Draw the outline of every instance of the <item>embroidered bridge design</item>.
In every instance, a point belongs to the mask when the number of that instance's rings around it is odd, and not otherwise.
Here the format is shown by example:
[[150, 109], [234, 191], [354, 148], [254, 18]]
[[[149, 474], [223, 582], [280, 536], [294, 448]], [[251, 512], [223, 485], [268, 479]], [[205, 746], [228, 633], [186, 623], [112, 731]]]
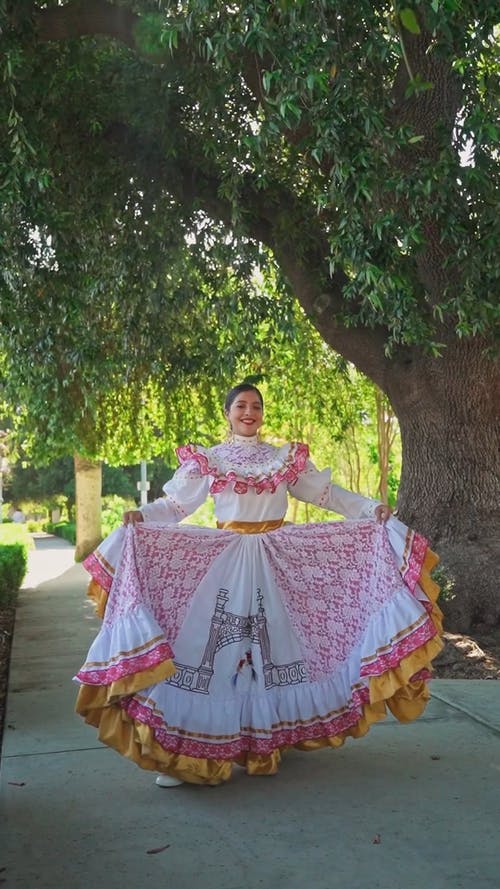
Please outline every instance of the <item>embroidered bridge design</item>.
[[210, 682], [214, 672], [214, 663], [217, 652], [226, 646], [247, 640], [260, 647], [263, 664], [264, 684], [266, 690], [278, 686], [294, 685], [308, 680], [304, 663], [300, 661], [282, 665], [275, 665], [272, 661], [267, 623], [261, 589], [257, 590], [258, 611], [256, 615], [238, 615], [224, 610], [230, 594], [227, 589], [219, 589], [214, 612], [211, 621], [208, 639], [200, 665], [196, 667], [175, 662], [177, 673], [165, 682], [171, 685], [189, 691], [208, 694]]

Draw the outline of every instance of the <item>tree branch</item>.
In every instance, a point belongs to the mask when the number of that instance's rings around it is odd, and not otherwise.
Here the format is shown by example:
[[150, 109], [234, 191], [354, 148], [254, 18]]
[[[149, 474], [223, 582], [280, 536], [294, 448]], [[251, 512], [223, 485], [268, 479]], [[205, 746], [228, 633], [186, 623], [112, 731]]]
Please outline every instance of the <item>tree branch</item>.
[[[368, 374], [383, 388], [387, 363], [383, 353], [387, 331], [382, 327], [369, 329], [361, 326], [344, 327], [337, 317], [347, 311], [343, 291], [348, 281], [343, 271], [336, 271], [330, 278], [327, 273], [328, 245], [315, 217], [307, 219], [308, 243], [304, 244], [304, 207], [282, 186], [274, 185], [266, 191], [257, 191], [250, 180], [241, 192], [241, 206], [244, 225], [249, 236], [266, 244], [272, 249], [281, 268], [301, 305], [327, 343]], [[159, 152], [146, 145], [125, 125], [118, 125], [106, 134], [117, 150], [137, 162], [140, 157], [157, 179], [189, 209], [198, 204], [210, 215], [230, 226], [233, 207], [219, 195], [220, 178], [216, 172], [209, 173], [188, 159], [191, 155], [186, 152], [183, 160], [176, 159], [175, 174]], [[140, 16], [123, 7], [118, 7], [104, 0], [74, 0], [64, 5], [36, 10], [35, 17], [38, 39], [43, 41], [75, 39], [79, 37], [102, 34], [116, 39], [140, 52], [136, 37]], [[247, 84], [256, 101], [262, 101], [261, 65], [253, 54], [247, 53], [242, 63]], [[292, 218], [296, 218], [301, 224], [291, 225]], [[286, 136], [293, 142], [293, 131]]]
[[[388, 364], [383, 351], [388, 331], [382, 326], [370, 329], [360, 326], [344, 327], [336, 316], [347, 311], [343, 291], [348, 277], [339, 269], [329, 278], [327, 271], [328, 244], [318, 223], [312, 213], [304, 220], [305, 209], [283, 185], [274, 183], [266, 190], [256, 190], [250, 176], [242, 185], [239, 205], [241, 220], [240, 224], [247, 236], [266, 245], [272, 250], [281, 269], [303, 309], [328, 344], [376, 381], [381, 388], [385, 390], [385, 375]], [[209, 215], [231, 228], [233, 217], [233, 208], [229, 200], [220, 195], [221, 180], [216, 170], [209, 170], [195, 163], [196, 151], [185, 151], [183, 157], [178, 156], [173, 164], [168, 162], [160, 146], [147, 143], [125, 124], [118, 124], [105, 135], [116, 152], [137, 164], [141, 164], [144, 172], [175, 197], [189, 215], [195, 206], [202, 209]]]

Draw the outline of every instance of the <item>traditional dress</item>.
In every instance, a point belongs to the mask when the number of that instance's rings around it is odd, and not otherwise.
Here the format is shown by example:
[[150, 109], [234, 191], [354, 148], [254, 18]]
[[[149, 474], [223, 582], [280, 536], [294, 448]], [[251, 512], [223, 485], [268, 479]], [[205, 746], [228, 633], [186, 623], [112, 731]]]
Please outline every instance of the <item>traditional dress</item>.
[[[360, 737], [389, 710], [402, 722], [416, 718], [426, 706], [431, 659], [440, 651], [440, 612], [435, 604], [438, 588], [428, 574], [437, 561], [426, 540], [393, 517], [383, 526], [373, 518], [378, 503], [331, 484], [330, 470], [318, 471], [310, 460], [307, 446], [297, 442], [278, 447], [238, 435], [233, 442], [209, 448], [187, 445], [178, 449], [180, 467], [164, 488], [165, 497], [141, 508], [145, 522], [115, 530], [84, 563], [91, 576], [90, 592], [103, 616], [103, 624], [76, 679], [81, 684], [76, 710], [98, 729], [101, 740], [141, 766], [193, 783], [217, 784], [229, 778], [234, 762], [245, 766], [249, 774], [272, 774], [277, 771], [282, 751], [290, 747], [306, 750], [340, 746], [347, 737]], [[284, 524], [288, 494], [346, 516], [348, 520], [297, 525]], [[178, 524], [212, 494], [218, 529]]]

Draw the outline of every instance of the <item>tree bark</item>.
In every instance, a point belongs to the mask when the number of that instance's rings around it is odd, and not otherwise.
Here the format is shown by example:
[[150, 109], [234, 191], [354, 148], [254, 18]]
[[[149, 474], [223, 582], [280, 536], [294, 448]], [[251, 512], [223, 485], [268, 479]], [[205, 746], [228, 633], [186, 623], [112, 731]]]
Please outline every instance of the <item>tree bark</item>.
[[427, 355], [424, 347], [403, 347], [397, 357], [387, 358], [383, 351], [384, 329], [345, 327], [335, 321], [335, 310], [342, 287], [325, 294], [325, 311], [315, 311], [322, 294], [318, 263], [314, 255], [303, 257], [292, 243], [271, 243], [283, 271], [287, 276], [299, 301], [327, 343], [353, 363], [386, 393], [400, 424], [402, 443], [402, 474], [397, 507], [403, 521], [426, 536], [441, 559], [442, 605], [449, 630], [465, 632], [477, 624], [496, 625], [500, 623], [500, 586], [498, 582], [500, 553], [500, 365], [487, 351], [490, 345], [479, 338], [460, 339], [443, 327], [438, 334], [446, 345], [440, 358]]
[[403, 466], [398, 502], [400, 518], [426, 536], [441, 558], [441, 572], [444, 583], [442, 602], [448, 629], [463, 632], [478, 624], [494, 625], [500, 623], [500, 587], [498, 581], [498, 568], [500, 561], [500, 427], [499, 419], [500, 389], [499, 366], [485, 352], [484, 344], [475, 339], [451, 345], [440, 359], [420, 357], [406, 364], [395, 365], [386, 375], [387, 391], [399, 421], [403, 448]]
[[76, 490], [76, 548], [75, 557], [76, 561], [81, 561], [95, 549], [102, 539], [101, 530], [101, 500], [102, 478], [102, 464], [91, 461], [75, 453], [74, 463]]

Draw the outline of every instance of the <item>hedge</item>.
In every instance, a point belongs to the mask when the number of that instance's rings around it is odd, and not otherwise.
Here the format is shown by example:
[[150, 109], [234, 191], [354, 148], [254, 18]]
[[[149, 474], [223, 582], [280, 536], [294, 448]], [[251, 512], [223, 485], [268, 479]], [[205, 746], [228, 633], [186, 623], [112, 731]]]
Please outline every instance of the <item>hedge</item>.
[[44, 526], [46, 531], [62, 538], [74, 545], [76, 545], [76, 524], [71, 522], [60, 522], [55, 524], [48, 522]]
[[4, 607], [14, 603], [26, 573], [27, 567], [27, 551], [28, 547], [23, 543], [14, 543], [10, 544], [0, 544], [0, 607]]

